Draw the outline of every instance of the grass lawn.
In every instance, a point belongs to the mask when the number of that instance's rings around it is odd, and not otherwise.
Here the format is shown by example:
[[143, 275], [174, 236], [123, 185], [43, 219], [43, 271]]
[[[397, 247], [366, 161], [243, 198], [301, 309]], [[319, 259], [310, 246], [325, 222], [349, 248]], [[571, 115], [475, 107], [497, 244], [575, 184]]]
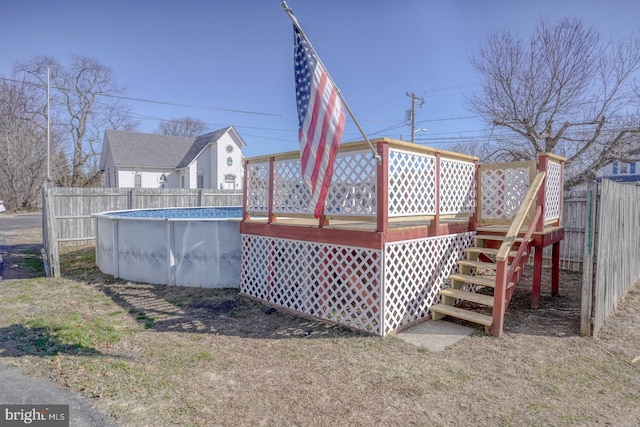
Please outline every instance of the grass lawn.
[[[223, 290], [149, 285], [116, 280], [100, 273], [95, 266], [92, 247], [66, 251], [62, 256], [63, 279], [28, 279], [0, 282], [0, 357], [29, 375], [45, 377], [92, 400], [96, 407], [111, 416], [117, 424], [128, 426], [296, 425], [305, 426], [344, 425], [514, 425], [640, 425], [640, 363], [634, 361], [640, 353], [640, 284], [628, 295], [596, 339], [578, 337], [575, 328], [560, 333], [546, 334], [540, 324], [510, 329], [499, 339], [475, 334], [436, 354], [391, 337], [376, 337], [270, 310], [230, 289]], [[562, 315], [559, 306], [543, 304], [547, 320]]]

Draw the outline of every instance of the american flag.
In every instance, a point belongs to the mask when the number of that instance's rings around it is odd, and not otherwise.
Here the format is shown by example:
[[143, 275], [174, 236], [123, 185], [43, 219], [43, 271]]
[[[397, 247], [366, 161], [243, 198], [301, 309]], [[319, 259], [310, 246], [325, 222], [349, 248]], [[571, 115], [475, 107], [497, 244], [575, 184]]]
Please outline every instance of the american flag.
[[344, 130], [345, 124], [345, 114], [342, 103], [337, 90], [323, 65], [310, 44], [294, 24], [295, 49], [294, 54], [296, 94], [299, 123], [299, 141], [301, 148], [301, 170], [303, 178], [310, 190], [316, 219], [322, 214], [328, 191], [331, 182], [335, 160]]

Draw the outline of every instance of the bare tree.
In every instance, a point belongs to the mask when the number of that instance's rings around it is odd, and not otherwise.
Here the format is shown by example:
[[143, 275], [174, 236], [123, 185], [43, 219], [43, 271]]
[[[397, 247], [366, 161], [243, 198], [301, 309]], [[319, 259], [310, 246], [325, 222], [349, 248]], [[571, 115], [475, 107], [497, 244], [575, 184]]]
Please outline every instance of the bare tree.
[[52, 87], [52, 122], [66, 130], [66, 142], [70, 145], [71, 172], [71, 186], [82, 186], [96, 174], [95, 159], [100, 154], [101, 132], [105, 127], [133, 128], [137, 125], [129, 119], [129, 107], [123, 104], [116, 96], [122, 92], [122, 88], [118, 86], [110, 68], [102, 64], [95, 59], [82, 56], [72, 56], [67, 68], [52, 57], [38, 57], [26, 63], [17, 65], [15, 69], [16, 73], [22, 73], [33, 82], [45, 87], [47, 79], [47, 68], [50, 68]]
[[46, 160], [47, 154], [46, 125], [36, 112], [40, 104], [40, 98], [38, 88], [30, 84], [12, 79], [0, 79], [0, 195], [4, 200], [9, 209], [18, 210], [29, 210], [37, 206], [40, 187], [46, 175]]
[[528, 41], [506, 32], [491, 34], [477, 56], [471, 58], [471, 63], [481, 76], [482, 91], [465, 98], [470, 109], [480, 114], [488, 123], [496, 128], [491, 157], [509, 160], [531, 159], [538, 152], [552, 152], [567, 158], [566, 184], [568, 188], [595, 177], [597, 171], [613, 160], [632, 161], [640, 156], [637, 140], [640, 135], [640, 117], [638, 113], [639, 96], [634, 96], [634, 79], [640, 69], [640, 38], [636, 33], [632, 38], [622, 41], [611, 40], [603, 41], [596, 29], [584, 25], [580, 19], [564, 19], [553, 25], [543, 18]]
[[206, 123], [199, 119], [186, 116], [179, 118], [172, 118], [168, 120], [164, 120], [159, 123], [156, 133], [165, 135], [189, 137], [195, 137], [202, 134], [206, 128]]

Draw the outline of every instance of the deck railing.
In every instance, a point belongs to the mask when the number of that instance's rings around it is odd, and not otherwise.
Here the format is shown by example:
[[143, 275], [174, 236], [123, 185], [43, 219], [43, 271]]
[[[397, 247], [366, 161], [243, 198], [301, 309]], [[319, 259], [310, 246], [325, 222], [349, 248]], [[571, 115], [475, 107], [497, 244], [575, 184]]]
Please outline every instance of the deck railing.
[[[473, 217], [480, 224], [511, 223], [538, 171], [546, 172], [545, 180], [537, 201], [526, 214], [525, 225], [532, 220], [536, 206], [542, 206], [544, 224], [559, 223], [562, 216], [562, 190], [564, 159], [549, 153], [540, 153], [537, 160], [518, 162], [478, 165], [475, 157], [385, 138], [372, 140], [383, 160], [378, 166], [364, 142], [349, 143], [341, 145], [334, 167], [334, 174], [320, 226], [332, 219], [354, 219], [378, 222], [378, 232], [388, 229], [388, 221], [414, 217], [421, 217], [436, 223], [443, 217]], [[269, 222], [275, 222], [278, 217], [293, 217], [314, 218], [310, 192], [301, 177], [299, 151], [246, 159], [244, 217], [248, 219], [254, 216], [267, 217]]]
[[542, 186], [537, 196], [537, 200], [526, 213], [524, 224], [531, 223], [536, 207], [541, 205], [542, 214], [537, 232], [546, 224], [559, 224], [562, 217], [562, 204], [564, 159], [549, 153], [540, 153], [537, 160], [518, 162], [484, 164], [479, 166], [478, 177], [478, 213], [477, 220], [479, 225], [500, 224], [509, 224], [517, 213], [537, 173], [542, 172], [546, 173]]
[[[477, 158], [455, 153], [383, 138], [373, 141], [383, 160], [379, 166], [373, 158], [365, 143], [348, 143], [341, 146], [334, 168], [334, 174], [325, 208], [323, 221], [334, 219], [354, 219], [376, 221], [385, 229], [389, 218], [422, 217], [437, 218], [441, 215], [465, 216], [470, 217], [475, 212], [476, 200], [475, 175]], [[299, 151], [246, 159], [246, 172], [245, 219], [255, 216], [266, 216], [271, 223], [279, 216], [294, 217], [313, 217], [310, 192], [301, 178]]]

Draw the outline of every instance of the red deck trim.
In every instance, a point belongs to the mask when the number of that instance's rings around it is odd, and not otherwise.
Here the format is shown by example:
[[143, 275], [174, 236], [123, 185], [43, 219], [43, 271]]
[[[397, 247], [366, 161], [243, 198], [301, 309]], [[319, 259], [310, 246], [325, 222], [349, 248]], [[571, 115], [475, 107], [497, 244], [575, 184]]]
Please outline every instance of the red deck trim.
[[382, 234], [375, 231], [366, 231], [324, 228], [304, 226], [242, 222], [240, 225], [240, 233], [244, 234], [293, 240], [307, 241], [317, 243], [342, 245], [360, 247], [374, 249], [382, 249], [382, 245], [383, 239]]
[[533, 245], [536, 247], [546, 247], [555, 243], [559, 242], [564, 239], [564, 229], [565, 228], [561, 227], [545, 233], [534, 233], [533, 239], [534, 239]]

